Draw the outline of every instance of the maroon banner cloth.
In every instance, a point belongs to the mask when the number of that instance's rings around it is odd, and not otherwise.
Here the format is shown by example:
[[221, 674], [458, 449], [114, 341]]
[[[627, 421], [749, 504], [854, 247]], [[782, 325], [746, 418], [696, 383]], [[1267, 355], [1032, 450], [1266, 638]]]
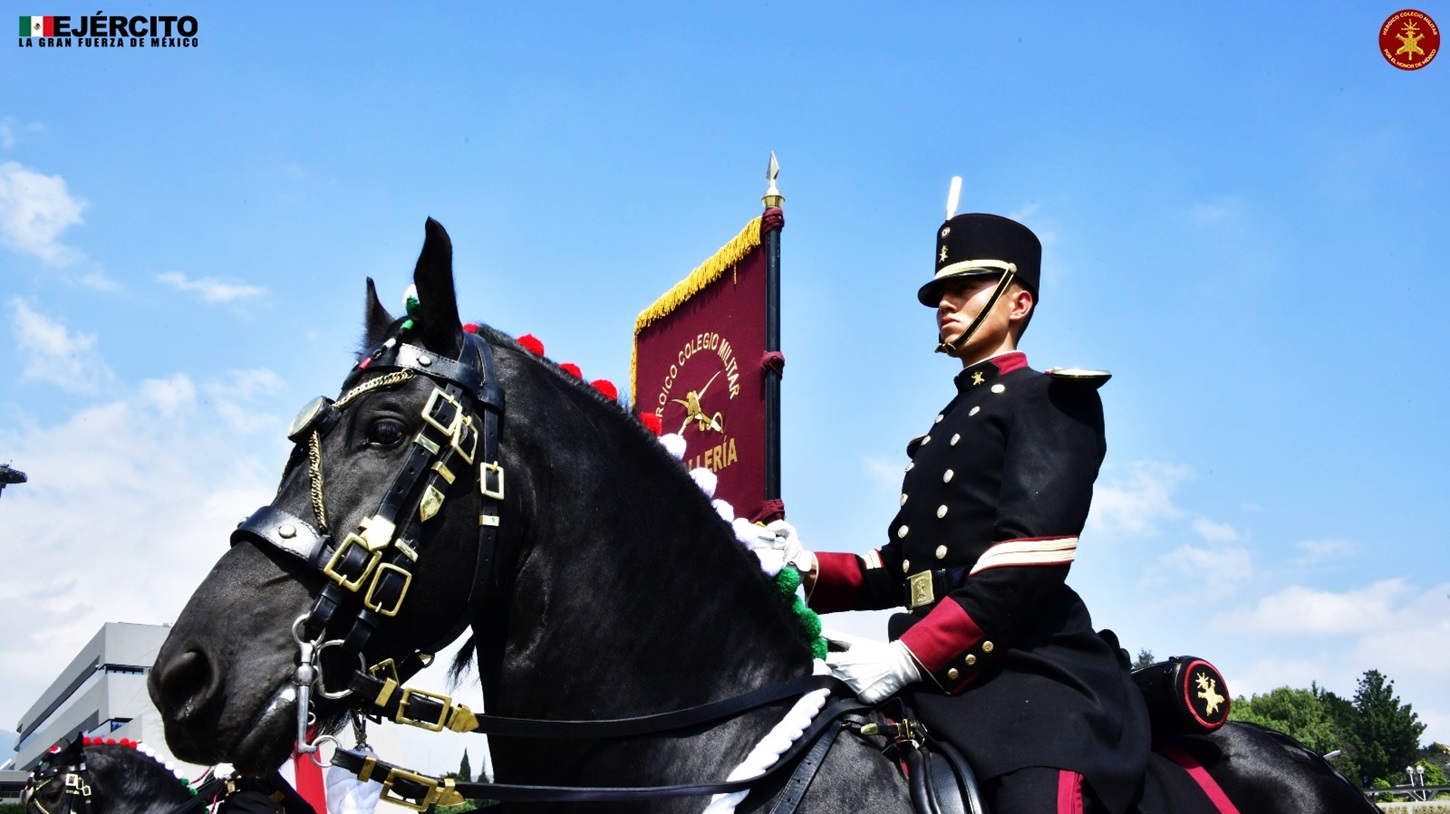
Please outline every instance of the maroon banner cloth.
[[737, 516], [751, 518], [758, 512], [766, 495], [764, 372], [760, 363], [766, 351], [766, 279], [764, 246], [756, 246], [722, 274], [662, 318], [639, 331], [636, 337], [635, 410], [659, 415], [664, 433], [680, 433], [686, 441], [685, 465], [690, 468], [707, 467], [718, 476], [715, 497], [730, 502]]

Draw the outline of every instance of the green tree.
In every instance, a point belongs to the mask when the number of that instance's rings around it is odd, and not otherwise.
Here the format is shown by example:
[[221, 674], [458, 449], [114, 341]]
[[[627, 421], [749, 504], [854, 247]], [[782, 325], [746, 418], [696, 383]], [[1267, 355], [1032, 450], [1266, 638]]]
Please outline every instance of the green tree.
[[1132, 670], [1137, 670], [1151, 665], [1155, 663], [1153, 652], [1146, 649], [1140, 649], [1132, 665]]
[[1419, 752], [1419, 738], [1427, 726], [1421, 723], [1409, 704], [1402, 704], [1394, 694], [1393, 683], [1376, 670], [1368, 670], [1360, 679], [1354, 699], [1354, 707], [1357, 712], [1355, 731], [1360, 748], [1358, 758], [1360, 772], [1366, 777], [1388, 779], [1404, 772], [1404, 767], [1414, 762]]
[[1343, 714], [1344, 710], [1353, 711], [1352, 705], [1313, 683], [1309, 689], [1279, 688], [1266, 694], [1236, 699], [1230, 711], [1230, 719], [1254, 723], [1287, 734], [1322, 755], [1337, 751], [1341, 753], [1332, 760], [1335, 766], [1348, 777], [1356, 778], [1360, 775], [1357, 763], [1358, 744]]
[[466, 781], [473, 781], [473, 776], [467, 750], [465, 748], [460, 764], [458, 772], [458, 779]]

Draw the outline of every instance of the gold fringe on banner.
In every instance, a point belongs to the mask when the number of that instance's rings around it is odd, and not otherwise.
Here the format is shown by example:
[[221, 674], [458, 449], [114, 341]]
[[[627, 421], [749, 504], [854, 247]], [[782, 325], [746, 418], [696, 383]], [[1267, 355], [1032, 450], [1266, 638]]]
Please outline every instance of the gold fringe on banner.
[[763, 218], [757, 217], [748, 223], [734, 238], [637, 316], [635, 325], [630, 372], [631, 388], [631, 406], [637, 410], [637, 379], [638, 336], [643, 329], [667, 316], [681, 305], [736, 265], [750, 252], [761, 245], [760, 230]]

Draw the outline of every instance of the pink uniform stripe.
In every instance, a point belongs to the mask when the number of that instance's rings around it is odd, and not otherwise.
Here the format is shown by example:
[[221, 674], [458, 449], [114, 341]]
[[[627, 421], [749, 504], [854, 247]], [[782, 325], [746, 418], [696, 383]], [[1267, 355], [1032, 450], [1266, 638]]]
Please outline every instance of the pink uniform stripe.
[[1168, 743], [1159, 741], [1153, 744], [1153, 750], [1172, 760], [1186, 770], [1189, 775], [1200, 787], [1221, 814], [1240, 814], [1239, 810], [1232, 802], [1216, 781], [1200, 763], [1185, 751]]
[[1057, 814], [1083, 814], [1084, 808], [1082, 789], [1082, 774], [1065, 769], [1059, 771], [1059, 778], [1057, 800]]

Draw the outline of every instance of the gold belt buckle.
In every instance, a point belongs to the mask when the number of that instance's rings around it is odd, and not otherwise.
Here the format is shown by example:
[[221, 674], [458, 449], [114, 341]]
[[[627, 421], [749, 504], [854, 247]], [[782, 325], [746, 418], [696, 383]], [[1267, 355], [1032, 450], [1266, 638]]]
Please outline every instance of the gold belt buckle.
[[909, 589], [909, 611], [934, 603], [935, 599], [932, 574], [929, 570], [910, 575], [908, 579]]

